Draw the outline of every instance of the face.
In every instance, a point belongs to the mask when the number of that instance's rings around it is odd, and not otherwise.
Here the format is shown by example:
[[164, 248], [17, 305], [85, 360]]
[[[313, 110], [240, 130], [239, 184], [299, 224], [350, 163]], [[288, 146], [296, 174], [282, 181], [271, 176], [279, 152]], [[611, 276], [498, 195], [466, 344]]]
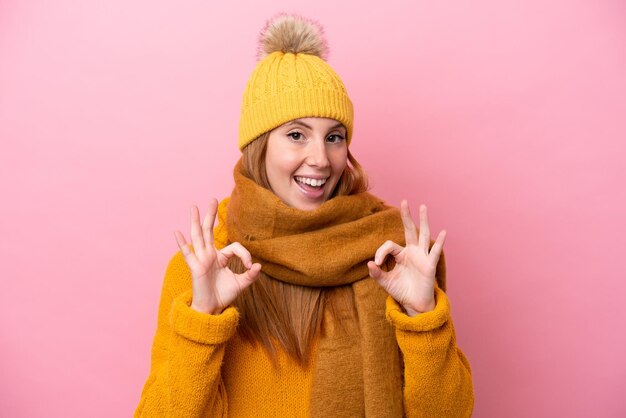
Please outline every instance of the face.
[[330, 197], [342, 174], [347, 164], [346, 128], [339, 122], [333, 119], [323, 118], [300, 118], [286, 123], [271, 131], [268, 140], [265, 159], [267, 176], [272, 190], [286, 205], [302, 210], [312, 210], [317, 208]]

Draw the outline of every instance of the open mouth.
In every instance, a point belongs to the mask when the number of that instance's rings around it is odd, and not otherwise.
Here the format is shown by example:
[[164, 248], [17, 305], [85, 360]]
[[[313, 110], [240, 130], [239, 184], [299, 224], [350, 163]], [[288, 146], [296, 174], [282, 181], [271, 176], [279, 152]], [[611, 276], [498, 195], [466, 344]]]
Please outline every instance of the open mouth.
[[324, 195], [324, 186], [328, 179], [329, 178], [321, 179], [315, 179], [306, 177], [296, 176], [293, 178], [300, 189], [307, 197], [316, 199]]

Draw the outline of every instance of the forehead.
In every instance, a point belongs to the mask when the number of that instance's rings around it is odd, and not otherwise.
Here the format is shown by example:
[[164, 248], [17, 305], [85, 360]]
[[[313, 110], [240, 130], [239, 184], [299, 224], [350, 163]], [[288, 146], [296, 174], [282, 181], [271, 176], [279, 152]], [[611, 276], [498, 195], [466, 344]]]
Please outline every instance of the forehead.
[[292, 120], [280, 126], [282, 128], [289, 128], [295, 126], [301, 126], [310, 129], [334, 129], [341, 128], [345, 129], [344, 125], [340, 122], [336, 120], [328, 118], [316, 117], [308, 117], [306, 118], [300, 118]]

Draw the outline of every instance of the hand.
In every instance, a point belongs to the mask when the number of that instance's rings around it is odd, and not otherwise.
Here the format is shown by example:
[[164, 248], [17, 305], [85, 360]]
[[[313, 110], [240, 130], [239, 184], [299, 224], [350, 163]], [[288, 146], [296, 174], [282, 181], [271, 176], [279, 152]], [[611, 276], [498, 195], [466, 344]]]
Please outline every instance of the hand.
[[[419, 238], [409, 209], [408, 202], [403, 200], [400, 208], [405, 234], [406, 247], [401, 246], [392, 241], [386, 241], [377, 250], [373, 261], [368, 261], [369, 274], [399, 303], [403, 306], [409, 316], [433, 310], [435, 306], [434, 288], [436, 268], [441, 254], [446, 234], [445, 230], [441, 231], [431, 249], [429, 251], [430, 237], [426, 205], [420, 205], [420, 219]], [[395, 267], [389, 272], [382, 271], [380, 267], [389, 253], [395, 258]]]
[[[250, 253], [239, 243], [233, 243], [218, 251], [214, 245], [213, 229], [218, 205], [217, 200], [213, 198], [201, 227], [199, 209], [194, 205], [191, 209], [191, 238], [193, 246], [193, 252], [181, 232], [175, 231], [176, 241], [192, 274], [192, 284], [193, 296], [191, 308], [204, 313], [217, 314], [230, 305], [241, 292], [258, 278], [262, 266], [258, 263], [252, 264]], [[228, 267], [228, 260], [234, 256], [239, 257], [244, 265], [248, 270], [241, 274], [235, 274]]]

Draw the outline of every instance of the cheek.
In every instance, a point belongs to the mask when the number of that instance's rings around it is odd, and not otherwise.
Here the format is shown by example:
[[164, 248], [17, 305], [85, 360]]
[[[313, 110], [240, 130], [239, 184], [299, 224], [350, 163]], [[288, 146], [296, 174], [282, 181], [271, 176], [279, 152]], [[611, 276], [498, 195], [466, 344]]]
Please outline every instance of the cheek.
[[270, 182], [285, 182], [290, 180], [293, 173], [299, 166], [296, 158], [290, 153], [284, 151], [276, 153], [270, 153], [268, 148], [268, 152], [266, 155], [266, 171]]
[[343, 172], [347, 165], [347, 148], [342, 148], [344, 149], [337, 150], [330, 158], [333, 171], [339, 177]]

